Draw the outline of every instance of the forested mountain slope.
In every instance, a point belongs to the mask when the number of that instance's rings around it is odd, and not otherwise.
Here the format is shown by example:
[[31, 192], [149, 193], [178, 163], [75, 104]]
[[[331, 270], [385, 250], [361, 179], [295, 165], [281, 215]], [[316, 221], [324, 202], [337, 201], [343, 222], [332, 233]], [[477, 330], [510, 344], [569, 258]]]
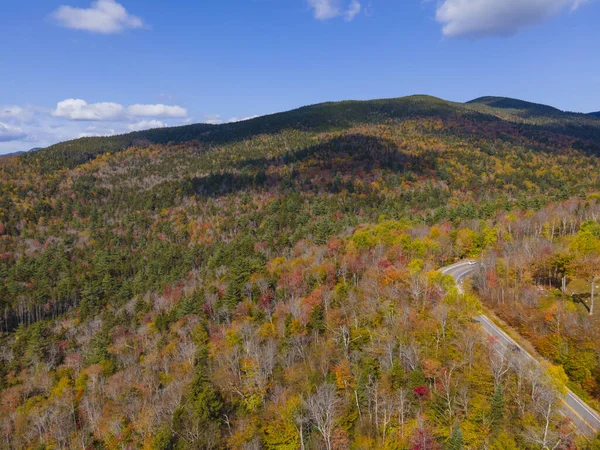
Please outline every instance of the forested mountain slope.
[[377, 123], [385, 119], [415, 116], [447, 116], [455, 113], [459, 105], [426, 96], [414, 96], [400, 99], [368, 101], [364, 102], [352, 101], [322, 104], [300, 108], [292, 111], [265, 116], [245, 121], [220, 125], [199, 124], [134, 132], [120, 136], [83, 138], [55, 145], [30, 156], [36, 160], [50, 160], [56, 163], [53, 167], [72, 166], [86, 161], [100, 153], [121, 151], [131, 146], [188, 142], [195, 141], [218, 144], [242, 140], [263, 133], [271, 134], [290, 128], [307, 131], [324, 131], [340, 128], [346, 128], [355, 124], [367, 122]]
[[[0, 161], [0, 439], [0, 448], [174, 448], [297, 449], [575, 448], [588, 446], [559, 413], [559, 389], [566, 382], [593, 403], [600, 398], [600, 339], [589, 291], [600, 255], [600, 120], [539, 105], [487, 97], [465, 105], [419, 96], [392, 100], [328, 103], [227, 125], [199, 125], [139, 132], [116, 137], [80, 139]], [[482, 309], [481, 301], [528, 335], [537, 350], [551, 362], [546, 371], [512, 364], [511, 356], [484, 339], [471, 319]], [[484, 265], [468, 294], [461, 294], [435, 269], [464, 258], [480, 258]]]
[[[195, 141], [218, 144], [241, 140], [263, 133], [272, 134], [289, 128], [314, 132], [348, 128], [356, 124], [379, 123], [394, 119], [434, 117], [438, 118], [470, 116], [473, 120], [494, 121], [498, 117], [528, 123], [527, 118], [543, 119], [546, 123], [550, 119], [568, 129], [567, 133], [585, 138], [597, 137], [599, 125], [582, 114], [565, 113], [553, 107], [500, 97], [483, 97], [464, 104], [449, 102], [431, 96], [413, 96], [404, 98], [366, 101], [351, 101], [319, 104], [239, 122], [220, 125], [198, 124], [133, 132], [125, 135], [106, 137], [86, 137], [58, 144], [28, 155], [34, 160], [53, 161], [52, 168], [72, 167], [105, 152], [118, 152], [132, 146], [143, 146], [151, 144], [172, 144]], [[530, 127], [527, 132], [536, 132], [536, 127]]]

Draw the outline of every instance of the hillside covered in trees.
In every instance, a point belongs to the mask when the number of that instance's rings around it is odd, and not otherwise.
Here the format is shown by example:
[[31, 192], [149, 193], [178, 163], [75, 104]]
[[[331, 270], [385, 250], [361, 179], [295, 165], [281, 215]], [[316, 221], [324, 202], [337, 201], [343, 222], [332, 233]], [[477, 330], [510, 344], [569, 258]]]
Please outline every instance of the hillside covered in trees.
[[[560, 394], [566, 384], [593, 405], [600, 404], [600, 311], [594, 312], [594, 287], [600, 277], [600, 118], [510, 99], [487, 96], [462, 105], [424, 96], [387, 100], [327, 103], [226, 125], [199, 125], [143, 131], [115, 137], [78, 139], [22, 155], [0, 158], [0, 449], [134, 448], [155, 449], [553, 449], [600, 448], [600, 441], [581, 436], [561, 413]], [[543, 369], [519, 362], [482, 333], [473, 318], [485, 310], [495, 314], [527, 339], [546, 363]], [[438, 269], [467, 257], [481, 262], [471, 284], [462, 292]]]

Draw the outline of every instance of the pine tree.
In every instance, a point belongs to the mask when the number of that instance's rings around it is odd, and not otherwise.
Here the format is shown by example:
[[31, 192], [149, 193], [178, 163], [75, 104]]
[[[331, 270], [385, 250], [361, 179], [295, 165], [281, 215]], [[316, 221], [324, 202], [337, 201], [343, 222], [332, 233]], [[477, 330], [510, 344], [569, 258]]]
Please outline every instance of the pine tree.
[[453, 431], [452, 435], [451, 435], [447, 446], [448, 450], [462, 450], [464, 447], [464, 440], [463, 436], [462, 431], [458, 422], [456, 422]]
[[318, 221], [315, 225], [314, 235], [315, 243], [319, 245], [325, 244], [328, 240], [333, 231], [333, 224], [330, 218], [327, 217]]
[[115, 289], [115, 284], [114, 280], [108, 271], [104, 276], [101, 283], [102, 285], [102, 290], [105, 298], [112, 296], [113, 293]]
[[316, 331], [322, 334], [325, 330], [325, 320], [323, 307], [320, 305], [316, 305], [310, 314], [309, 321], [307, 325], [307, 328], [312, 331]]
[[47, 341], [46, 330], [41, 322], [39, 322], [30, 326], [25, 332], [27, 336], [27, 344], [25, 350], [25, 357], [28, 362], [32, 364], [36, 364], [43, 360], [48, 343]]
[[497, 386], [492, 400], [491, 413], [491, 419], [494, 425], [497, 426], [502, 422], [504, 415], [504, 396], [501, 387]]
[[111, 342], [108, 332], [103, 331], [99, 333], [94, 337], [90, 343], [90, 347], [87, 355], [86, 356], [86, 362], [89, 364], [99, 364], [104, 361], [110, 359], [110, 354], [108, 348]]
[[223, 298], [223, 305], [227, 307], [229, 310], [233, 309], [236, 305], [242, 301], [242, 289], [245, 282], [247, 281], [251, 274], [251, 266], [246, 259], [236, 259], [230, 269], [229, 279], [230, 279], [228, 288]]
[[208, 436], [217, 437], [220, 433], [220, 427], [222, 420], [222, 411], [225, 405], [223, 398], [211, 383], [208, 373], [209, 344], [209, 336], [204, 324], [198, 324], [192, 332], [192, 339], [197, 346], [194, 369], [194, 379], [191, 384], [186, 404], [178, 409], [174, 414], [173, 421], [173, 428], [180, 436], [185, 429], [192, 429], [200, 431], [194, 442], [188, 442], [188, 448], [206, 448], [203, 441]]

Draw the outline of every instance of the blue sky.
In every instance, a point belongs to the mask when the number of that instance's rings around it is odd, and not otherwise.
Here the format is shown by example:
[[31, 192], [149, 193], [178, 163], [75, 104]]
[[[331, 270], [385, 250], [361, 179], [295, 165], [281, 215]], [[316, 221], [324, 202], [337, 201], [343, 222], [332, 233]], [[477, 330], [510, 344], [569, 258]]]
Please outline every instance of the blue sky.
[[463, 102], [482, 95], [503, 95], [549, 104], [563, 109], [586, 112], [600, 110], [600, 1], [554, 0], [175, 0], [22, 0], [2, 2], [0, 21], [0, 125], [0, 153], [23, 150], [81, 136], [113, 134], [143, 128], [199, 122], [221, 123], [331, 100], [383, 98], [423, 93]]

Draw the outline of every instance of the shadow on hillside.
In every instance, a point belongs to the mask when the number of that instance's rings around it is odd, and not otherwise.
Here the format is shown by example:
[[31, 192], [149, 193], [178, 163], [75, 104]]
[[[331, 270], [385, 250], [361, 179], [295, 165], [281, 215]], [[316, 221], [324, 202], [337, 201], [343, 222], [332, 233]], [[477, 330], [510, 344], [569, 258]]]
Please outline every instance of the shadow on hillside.
[[334, 102], [302, 107], [291, 111], [267, 115], [244, 121], [214, 125], [201, 123], [174, 127], [145, 130], [111, 137], [86, 137], [60, 143], [35, 152], [28, 153], [23, 156], [25, 161], [40, 161], [46, 170], [53, 170], [61, 168], [71, 168], [95, 158], [98, 154], [119, 152], [133, 146], [140, 146], [188, 143], [220, 145], [245, 140], [261, 134], [276, 134], [285, 130], [296, 130], [318, 132], [347, 129], [357, 124], [376, 123], [383, 123], [390, 119], [437, 118], [456, 117], [461, 109], [454, 104], [429, 96], [415, 96], [403, 98], [383, 100]]
[[[515, 133], [538, 141], [550, 148], [555, 147], [554, 142], [567, 135], [573, 143], [573, 147], [589, 154], [600, 155], [600, 121], [592, 116], [581, 114], [549, 114], [554, 108], [525, 110], [525, 117], [536, 118], [536, 111], [540, 116], [540, 124], [530, 124], [514, 122], [497, 117], [493, 114], [465, 108], [461, 105], [426, 96], [414, 96], [400, 99], [328, 103], [304, 107], [291, 111], [263, 116], [249, 120], [217, 125], [197, 124], [140, 131], [109, 137], [88, 137], [65, 142], [23, 155], [22, 159], [33, 163], [40, 162], [43, 170], [49, 171], [64, 168], [71, 168], [95, 158], [98, 154], [119, 152], [131, 147], [144, 147], [154, 144], [162, 145], [187, 143], [206, 149], [211, 145], [219, 145], [245, 140], [261, 134], [276, 134], [286, 130], [297, 130], [315, 132], [348, 129], [358, 124], [370, 124], [387, 123], [391, 120], [399, 120], [433, 118], [440, 119], [467, 119], [477, 122], [513, 124]], [[498, 106], [515, 106], [511, 104]]]
[[[382, 170], [401, 173], [410, 171], [417, 175], [423, 175], [426, 169], [431, 167], [424, 158], [417, 158], [401, 151], [395, 143], [386, 139], [360, 134], [354, 134], [341, 137], [307, 148], [272, 158], [258, 158], [241, 161], [231, 170], [191, 179], [194, 193], [208, 197], [216, 197], [253, 188], [258, 188], [305, 191], [311, 190], [312, 182], [317, 177], [322, 182], [318, 187], [327, 192], [338, 192], [344, 189], [350, 190], [354, 188], [343, 180], [345, 174], [375, 179]], [[283, 167], [289, 167], [287, 171], [278, 170]]]
[[578, 303], [582, 305], [585, 310], [589, 313], [590, 312], [591, 294], [572, 294], [571, 297], [572, 301], [576, 304]]

